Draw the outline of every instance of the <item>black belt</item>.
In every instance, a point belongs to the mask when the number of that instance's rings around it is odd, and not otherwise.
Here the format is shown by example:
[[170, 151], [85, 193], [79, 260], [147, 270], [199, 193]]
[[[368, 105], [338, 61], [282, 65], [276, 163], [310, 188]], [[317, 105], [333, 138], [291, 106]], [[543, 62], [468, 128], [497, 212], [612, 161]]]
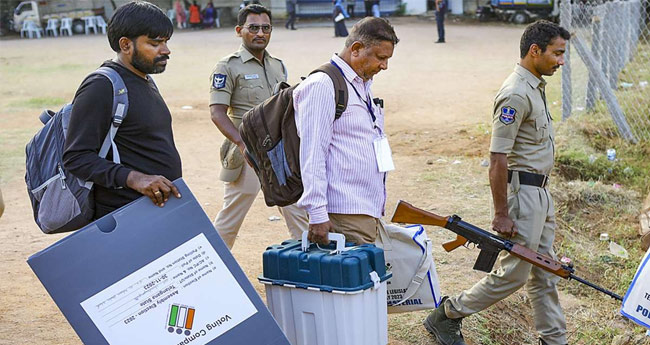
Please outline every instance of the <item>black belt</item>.
[[[546, 175], [532, 173], [521, 171], [516, 171], [519, 176], [519, 183], [525, 185], [529, 185], [542, 188], [546, 187], [549, 181], [549, 177]], [[513, 170], [508, 170], [508, 183], [510, 183], [512, 179]]]

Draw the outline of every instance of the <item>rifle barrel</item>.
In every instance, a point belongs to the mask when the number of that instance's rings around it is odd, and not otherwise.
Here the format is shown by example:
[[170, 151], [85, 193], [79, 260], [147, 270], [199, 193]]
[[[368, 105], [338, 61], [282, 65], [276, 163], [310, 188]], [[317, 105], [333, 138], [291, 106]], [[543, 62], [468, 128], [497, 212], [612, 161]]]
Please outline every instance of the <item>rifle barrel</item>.
[[570, 274], [568, 279], [570, 280], [572, 279], [591, 287], [617, 300], [622, 301], [623, 301], [623, 298], [617, 294], [616, 294], [597, 285], [579, 277], [574, 275], [575, 274]]

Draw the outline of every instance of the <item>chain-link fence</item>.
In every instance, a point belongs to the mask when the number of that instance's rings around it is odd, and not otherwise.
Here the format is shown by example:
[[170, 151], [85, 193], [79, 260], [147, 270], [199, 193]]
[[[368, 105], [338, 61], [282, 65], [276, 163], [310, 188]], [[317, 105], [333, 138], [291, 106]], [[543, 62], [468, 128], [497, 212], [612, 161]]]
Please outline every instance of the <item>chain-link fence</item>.
[[631, 142], [650, 139], [650, 0], [574, 1], [563, 0], [560, 5], [561, 10], [560, 17], [561, 25], [572, 33], [571, 43], [567, 50], [565, 65], [562, 74], [563, 119], [584, 112], [602, 124], [602, 130], [618, 133], [622, 137]]

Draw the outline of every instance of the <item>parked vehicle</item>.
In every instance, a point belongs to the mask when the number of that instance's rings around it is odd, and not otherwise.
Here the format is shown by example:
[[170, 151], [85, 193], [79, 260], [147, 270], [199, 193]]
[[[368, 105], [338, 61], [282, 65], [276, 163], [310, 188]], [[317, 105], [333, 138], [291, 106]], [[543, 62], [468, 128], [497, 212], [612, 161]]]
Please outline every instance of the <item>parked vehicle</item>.
[[553, 0], [490, 0], [487, 5], [481, 6], [477, 9], [477, 16], [480, 21], [486, 21], [492, 19], [496, 19], [504, 21], [513, 22], [517, 24], [524, 24], [537, 19], [547, 19], [555, 21], [559, 18], [559, 1]]
[[19, 33], [25, 20], [32, 20], [44, 29], [49, 19], [73, 18], [72, 30], [76, 33], [84, 33], [84, 24], [83, 17], [100, 15], [104, 15], [104, 5], [109, 1], [103, 0], [51, 0], [47, 1], [23, 1], [19, 3], [14, 12], [13, 17], [13, 30]]

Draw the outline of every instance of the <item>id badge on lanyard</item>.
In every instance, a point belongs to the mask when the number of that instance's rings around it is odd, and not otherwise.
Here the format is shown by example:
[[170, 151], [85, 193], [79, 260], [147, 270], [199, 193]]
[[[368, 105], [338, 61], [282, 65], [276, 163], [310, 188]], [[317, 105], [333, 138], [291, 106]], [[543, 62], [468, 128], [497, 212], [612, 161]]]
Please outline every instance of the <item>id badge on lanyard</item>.
[[[392, 157], [392, 152], [389, 145], [387, 138], [381, 130], [380, 133], [380, 137], [373, 140], [373, 145], [374, 149], [378, 168], [379, 172], [386, 172], [390, 171], [395, 170], [394, 163]], [[379, 109], [380, 113], [383, 110]], [[375, 127], [378, 128], [376, 125], [375, 123]]]
[[394, 163], [392, 157], [392, 153], [386, 136], [382, 135], [380, 138], [376, 138], [373, 143], [376, 157], [377, 165], [380, 172], [386, 172], [391, 171], [395, 169]]

